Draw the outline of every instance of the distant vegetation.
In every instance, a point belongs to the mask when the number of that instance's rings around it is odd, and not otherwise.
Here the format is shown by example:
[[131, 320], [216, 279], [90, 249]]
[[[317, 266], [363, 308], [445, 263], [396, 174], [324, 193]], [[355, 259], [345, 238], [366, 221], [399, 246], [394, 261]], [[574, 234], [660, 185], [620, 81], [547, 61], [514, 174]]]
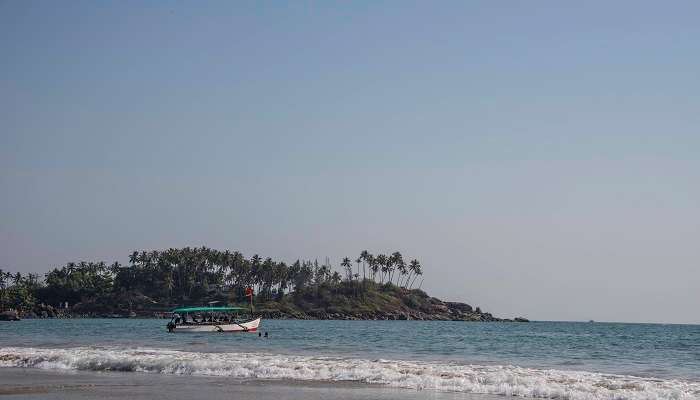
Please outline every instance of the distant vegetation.
[[204, 247], [198, 248], [187, 248], [134, 252], [129, 257], [129, 264], [94, 262], [69, 263], [46, 274], [43, 280], [36, 274], [13, 274], [0, 270], [0, 310], [12, 309], [22, 312], [30, 312], [41, 304], [56, 307], [63, 304], [82, 305], [85, 310], [116, 309], [131, 309], [135, 303], [147, 301], [164, 309], [174, 305], [202, 304], [214, 301], [231, 304], [246, 303], [245, 287], [254, 287], [256, 303], [273, 302], [279, 304], [291, 301], [286, 298], [291, 294], [294, 300], [316, 303], [324, 299], [327, 304], [342, 302], [352, 298], [361, 301], [369, 292], [402, 290], [409, 292], [423, 272], [421, 263], [416, 260], [405, 262], [400, 252], [373, 255], [363, 250], [354, 261], [347, 257], [342, 260], [339, 271], [334, 271], [329, 262], [307, 261], [298, 260], [290, 265], [255, 255], [246, 259], [241, 252], [221, 251]]

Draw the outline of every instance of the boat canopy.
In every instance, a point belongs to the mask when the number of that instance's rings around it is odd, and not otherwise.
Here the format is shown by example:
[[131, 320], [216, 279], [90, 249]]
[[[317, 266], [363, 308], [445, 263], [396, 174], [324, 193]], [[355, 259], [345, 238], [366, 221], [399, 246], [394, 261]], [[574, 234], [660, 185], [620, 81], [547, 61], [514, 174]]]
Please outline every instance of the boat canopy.
[[180, 314], [184, 313], [199, 312], [206, 312], [229, 311], [235, 311], [248, 310], [240, 307], [187, 307], [185, 308], [177, 308], [171, 312]]

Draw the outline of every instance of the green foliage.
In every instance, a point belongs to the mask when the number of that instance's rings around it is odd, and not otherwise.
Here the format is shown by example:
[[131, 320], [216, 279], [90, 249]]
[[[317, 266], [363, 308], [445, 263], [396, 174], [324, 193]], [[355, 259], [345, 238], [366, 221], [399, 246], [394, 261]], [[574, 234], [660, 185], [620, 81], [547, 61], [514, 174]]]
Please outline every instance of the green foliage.
[[[394, 252], [388, 256], [381, 254], [375, 257], [365, 249], [355, 261], [357, 266], [355, 271], [350, 258], [344, 257], [340, 265], [342, 273], [333, 270], [328, 259], [325, 263], [298, 260], [290, 265], [257, 255], [247, 258], [237, 251], [221, 251], [204, 247], [194, 248], [186, 247], [181, 249], [169, 249], [162, 251], [133, 251], [129, 257], [129, 264], [94, 262], [68, 263], [47, 273], [43, 284], [33, 273], [24, 277], [18, 273], [14, 275], [0, 270], [0, 308], [30, 309], [34, 304], [43, 303], [55, 306], [67, 302], [71, 305], [79, 303], [95, 308], [109, 304], [133, 306], [132, 296], [145, 296], [150, 302], [165, 305], [184, 305], [215, 301], [246, 304], [245, 287], [254, 287], [256, 302], [272, 302], [305, 309], [326, 308], [344, 309], [349, 306], [362, 308], [366, 299], [372, 298], [386, 302], [379, 292], [396, 294], [400, 287], [405, 291], [410, 289], [416, 277], [422, 274], [421, 266], [415, 259], [406, 265], [400, 252]], [[285, 293], [294, 293], [290, 299]]]
[[34, 293], [40, 284], [37, 275], [31, 273], [25, 276], [20, 273], [12, 274], [4, 271], [0, 268], [0, 311], [11, 309], [22, 311], [31, 309], [36, 302]]
[[35, 293], [38, 298], [43, 302], [47, 304], [54, 304], [66, 301], [71, 304], [75, 304], [85, 298], [103, 296], [112, 292], [113, 286], [113, 278], [112, 273], [104, 262], [93, 263], [82, 262], [78, 263], [69, 263], [60, 268], [56, 268], [46, 274], [45, 286], [36, 288]]

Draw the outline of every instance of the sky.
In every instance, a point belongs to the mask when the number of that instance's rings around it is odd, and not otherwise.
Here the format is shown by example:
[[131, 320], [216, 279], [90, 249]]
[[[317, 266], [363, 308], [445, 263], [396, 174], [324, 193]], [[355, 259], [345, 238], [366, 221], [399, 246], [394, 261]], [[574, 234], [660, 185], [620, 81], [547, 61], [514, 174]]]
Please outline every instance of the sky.
[[422, 288], [435, 297], [477, 305], [497, 316], [552, 320], [700, 323], [700, 72], [700, 3], [694, 1], [536, 2], [449, 1], [261, 2], [0, 1], [0, 269], [42, 273], [73, 260], [127, 261], [130, 251], [204, 245], [282, 260], [355, 258], [363, 248], [375, 253], [399, 251], [422, 262], [425, 274]]

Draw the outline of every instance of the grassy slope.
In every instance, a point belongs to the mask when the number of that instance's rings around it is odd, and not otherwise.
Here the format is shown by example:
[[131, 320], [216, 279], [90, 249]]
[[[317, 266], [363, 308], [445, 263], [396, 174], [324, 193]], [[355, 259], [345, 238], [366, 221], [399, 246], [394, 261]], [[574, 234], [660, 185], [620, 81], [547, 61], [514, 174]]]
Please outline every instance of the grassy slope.
[[432, 320], [466, 320], [483, 321], [498, 320], [489, 314], [481, 312], [464, 303], [444, 302], [417, 289], [409, 290], [391, 285], [378, 285], [374, 283], [368, 283], [363, 290], [345, 283], [334, 290], [329, 288], [311, 289], [285, 296], [281, 301], [271, 301], [256, 305], [256, 311], [270, 318], [348, 319], [409, 319]]

